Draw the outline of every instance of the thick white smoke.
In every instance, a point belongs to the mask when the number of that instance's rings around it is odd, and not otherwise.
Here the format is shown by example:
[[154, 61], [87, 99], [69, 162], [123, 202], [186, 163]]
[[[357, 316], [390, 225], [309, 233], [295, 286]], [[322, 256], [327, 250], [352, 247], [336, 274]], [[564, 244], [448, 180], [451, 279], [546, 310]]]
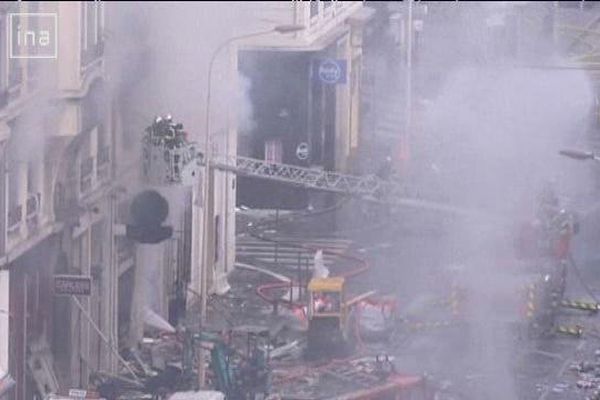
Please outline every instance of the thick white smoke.
[[508, 306], [517, 295], [523, 282], [505, 268], [517, 262], [513, 254], [511, 232], [506, 228], [530, 217], [537, 193], [545, 182], [553, 182], [560, 196], [575, 196], [590, 185], [589, 176], [582, 174], [581, 167], [559, 156], [558, 150], [583, 142], [593, 100], [591, 84], [583, 71], [545, 70], [521, 68], [504, 58], [495, 60], [489, 48], [489, 34], [475, 27], [498, 11], [484, 8], [462, 6], [465, 12], [458, 15], [460, 20], [474, 22], [461, 33], [472, 41], [460, 44], [462, 58], [451, 57], [454, 65], [424, 115], [424, 139], [420, 142], [435, 168], [436, 183], [451, 202], [501, 215], [509, 222], [504, 226], [490, 226], [488, 221], [471, 220], [456, 224], [451, 231], [452, 241], [465, 268], [463, 282], [470, 295], [467, 317], [470, 324], [471, 342], [466, 356], [472, 367], [483, 374], [482, 395], [487, 399], [518, 399], [512, 366], [517, 350], [509, 321], [518, 318], [514, 308]]
[[[204, 144], [208, 70], [209, 64], [215, 52], [227, 39], [254, 29], [247, 23], [252, 19], [241, 2], [150, 2], [142, 5], [137, 2], [114, 2], [106, 5], [107, 15], [106, 49], [110, 91], [117, 104], [116, 114], [122, 125], [122, 141], [130, 153], [126, 156], [132, 159], [140, 157], [140, 147], [143, 131], [157, 115], [171, 114], [174, 120], [183, 124], [191, 139]], [[238, 117], [240, 130], [249, 130], [253, 127], [251, 103], [249, 98], [250, 82], [242, 76], [237, 87], [232, 85], [229, 73], [232, 58], [228, 48], [223, 48], [215, 58], [212, 80], [211, 101], [211, 133], [215, 142], [223, 141], [221, 134], [230, 122]], [[159, 312], [163, 311], [156, 296], [163, 292], [160, 270], [164, 267], [161, 253], [164, 245], [140, 246], [136, 287], [139, 311], [146, 307]], [[160, 191], [169, 200], [170, 208], [169, 224], [179, 231], [186, 201], [184, 190], [171, 189]]]
[[252, 87], [252, 81], [247, 77], [240, 74], [239, 79], [239, 90], [236, 104], [238, 112], [238, 128], [241, 135], [251, 132], [255, 127], [256, 123], [253, 117], [253, 108], [249, 94]]
[[[559, 156], [558, 151], [564, 148], [585, 148], [593, 102], [593, 89], [585, 71], [531, 68], [531, 65], [560, 64], [561, 60], [546, 25], [551, 11], [543, 2], [535, 4], [472, 2], [428, 3], [429, 13], [423, 18], [420, 4], [414, 2], [414, 17], [425, 20], [412, 64], [413, 109], [424, 104], [424, 110], [414, 114], [413, 129], [409, 132], [411, 145], [410, 176], [423, 192], [436, 194], [452, 203], [499, 216], [504, 223], [496, 224], [484, 219], [455, 220], [439, 240], [408, 234], [400, 235], [396, 243], [403, 257], [389, 259], [389, 265], [397, 265], [399, 260], [408, 267], [400, 272], [386, 268], [386, 274], [399, 274], [398, 281], [418, 296], [434, 288], [433, 296], [440, 296], [450, 279], [459, 281], [467, 290], [470, 296], [464, 315], [470, 329], [461, 336], [467, 347], [461, 348], [451, 337], [419, 335], [414, 344], [415, 360], [406, 364], [417, 370], [431, 370], [460, 380], [471, 373], [483, 375], [474, 398], [497, 400], [519, 398], [512, 367], [518, 351], [508, 321], [520, 318], [514, 301], [522, 284], [522, 276], [511, 272], [516, 266], [511, 228], [532, 216], [536, 196], [545, 182], [552, 181], [564, 205], [570, 206], [593, 186], [587, 166]], [[404, 48], [399, 48], [395, 55], [398, 62], [389, 62], [394, 54], [381, 52], [381, 59], [394, 72], [387, 75], [377, 96], [394, 99], [401, 105], [392, 111], [402, 117], [406, 71]], [[437, 264], [427, 283], [422, 282], [423, 273], [417, 267], [426, 268], [429, 257]], [[460, 272], [440, 272], [452, 264], [461, 265]], [[415, 242], [427, 248], [418, 252]], [[400, 84], [391, 85], [396, 78]]]

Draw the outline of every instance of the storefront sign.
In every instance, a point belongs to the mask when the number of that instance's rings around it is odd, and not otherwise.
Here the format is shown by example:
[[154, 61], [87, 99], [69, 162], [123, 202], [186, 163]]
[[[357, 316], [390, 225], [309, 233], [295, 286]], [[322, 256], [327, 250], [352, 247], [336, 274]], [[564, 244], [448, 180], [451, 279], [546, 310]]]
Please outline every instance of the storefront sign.
[[345, 84], [347, 79], [347, 64], [346, 60], [338, 59], [319, 59], [314, 64], [316, 69], [315, 74], [322, 83], [329, 84]]
[[308, 143], [304, 142], [298, 145], [296, 151], [296, 155], [299, 160], [304, 160], [308, 159], [309, 155], [309, 147]]
[[55, 278], [54, 293], [57, 295], [68, 295], [91, 296], [91, 277], [87, 276], [75, 275], [56, 275]]
[[87, 395], [87, 391], [86, 390], [78, 389], [70, 389], [68, 393], [69, 398], [70, 397], [79, 398], [85, 399]]

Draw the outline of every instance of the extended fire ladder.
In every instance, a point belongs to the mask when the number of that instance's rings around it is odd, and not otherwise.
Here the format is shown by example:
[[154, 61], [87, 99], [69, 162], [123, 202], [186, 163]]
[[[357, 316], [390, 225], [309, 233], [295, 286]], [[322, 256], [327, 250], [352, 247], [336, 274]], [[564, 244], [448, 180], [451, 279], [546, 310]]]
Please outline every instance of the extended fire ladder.
[[[407, 187], [395, 182], [381, 179], [373, 175], [356, 176], [286, 164], [278, 163], [241, 156], [230, 156], [214, 154], [210, 163], [212, 168], [229, 171], [239, 175], [271, 180], [315, 190], [327, 191], [350, 196], [355, 196], [384, 204], [422, 209], [466, 216], [491, 217], [468, 209], [422, 199], [415, 193], [410, 193]], [[206, 164], [206, 157], [199, 151], [196, 143], [189, 142], [181, 124], [175, 124], [168, 115], [164, 118], [158, 116], [146, 130], [143, 139], [143, 173], [147, 181], [158, 185], [196, 184], [200, 177], [200, 168]]]
[[210, 162], [213, 168], [232, 172], [239, 175], [271, 180], [311, 189], [333, 192], [349, 196], [356, 196], [370, 201], [399, 206], [403, 206], [469, 216], [475, 216], [480, 214], [474, 211], [433, 201], [422, 199], [403, 185], [393, 182], [383, 180], [374, 175], [357, 176], [286, 164], [269, 162], [262, 160], [240, 156], [226, 158], [221, 156]]

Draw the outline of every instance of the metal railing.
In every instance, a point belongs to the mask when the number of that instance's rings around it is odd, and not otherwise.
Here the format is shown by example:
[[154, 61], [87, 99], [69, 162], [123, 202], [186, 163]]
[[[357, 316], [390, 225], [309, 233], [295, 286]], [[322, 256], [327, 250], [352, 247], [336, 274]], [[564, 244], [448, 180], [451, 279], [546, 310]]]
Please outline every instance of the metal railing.
[[366, 196], [374, 196], [379, 193], [389, 191], [388, 185], [375, 176], [355, 176], [322, 170], [272, 162], [246, 157], [238, 156], [228, 158], [226, 164], [215, 160], [213, 167], [234, 172], [241, 175], [263, 178], [315, 189], [347, 194]]
[[213, 168], [229, 171], [240, 175], [270, 180], [317, 190], [339, 193], [344, 195], [360, 197], [364, 199], [386, 204], [467, 216], [475, 216], [489, 218], [496, 218], [496, 217], [458, 206], [454, 206], [440, 201], [422, 199], [416, 191], [403, 184], [394, 181], [384, 180], [374, 175], [356, 176], [286, 164], [274, 163], [248, 157], [238, 156], [228, 158], [215, 156], [211, 164]]

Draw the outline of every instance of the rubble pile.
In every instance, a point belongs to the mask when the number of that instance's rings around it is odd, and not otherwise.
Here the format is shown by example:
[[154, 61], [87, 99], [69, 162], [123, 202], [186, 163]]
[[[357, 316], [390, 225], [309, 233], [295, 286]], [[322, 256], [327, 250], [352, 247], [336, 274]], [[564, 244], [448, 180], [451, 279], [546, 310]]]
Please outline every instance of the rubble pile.
[[396, 371], [393, 362], [393, 358], [385, 356], [359, 357], [354, 359], [333, 361], [317, 367], [309, 368], [301, 368], [277, 369], [273, 371], [273, 391], [279, 393], [282, 398], [301, 398], [305, 399], [332, 398], [356, 391], [374, 388], [383, 384], [390, 375]]

